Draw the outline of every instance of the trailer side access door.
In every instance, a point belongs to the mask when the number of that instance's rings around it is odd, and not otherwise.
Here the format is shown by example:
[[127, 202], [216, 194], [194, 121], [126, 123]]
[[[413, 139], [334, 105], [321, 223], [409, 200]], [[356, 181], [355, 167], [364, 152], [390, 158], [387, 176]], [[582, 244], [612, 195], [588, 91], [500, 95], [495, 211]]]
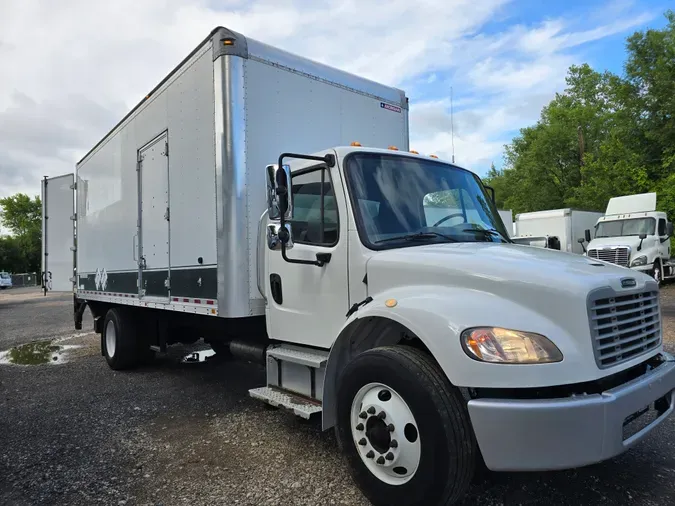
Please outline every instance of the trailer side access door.
[[45, 294], [49, 291], [57, 291], [64, 292], [73, 290], [75, 249], [74, 174], [68, 174], [51, 178], [44, 177], [42, 183], [42, 286]]

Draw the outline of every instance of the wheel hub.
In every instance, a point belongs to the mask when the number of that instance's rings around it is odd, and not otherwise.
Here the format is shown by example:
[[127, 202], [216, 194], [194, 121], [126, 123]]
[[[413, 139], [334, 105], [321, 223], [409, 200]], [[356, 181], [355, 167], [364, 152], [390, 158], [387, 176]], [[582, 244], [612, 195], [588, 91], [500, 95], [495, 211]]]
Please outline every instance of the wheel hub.
[[361, 388], [354, 398], [351, 413], [351, 427], [356, 449], [365, 465], [377, 478], [386, 483], [394, 485], [404, 484], [413, 477], [419, 465], [421, 453], [421, 447], [416, 420], [407, 404], [398, 393], [386, 385], [371, 383]]

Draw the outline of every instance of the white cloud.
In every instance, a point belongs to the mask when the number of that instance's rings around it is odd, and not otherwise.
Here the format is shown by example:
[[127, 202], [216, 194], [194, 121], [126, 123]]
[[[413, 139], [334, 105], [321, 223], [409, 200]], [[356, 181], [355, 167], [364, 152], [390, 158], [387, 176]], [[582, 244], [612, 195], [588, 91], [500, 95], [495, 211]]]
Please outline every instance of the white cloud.
[[296, 53], [392, 85], [405, 86], [412, 100], [411, 131], [414, 145], [420, 150], [451, 154], [448, 93], [451, 82], [456, 93], [455, 144], [458, 161], [481, 169], [486, 160], [499, 159], [502, 147], [513, 131], [535, 120], [540, 109], [562, 85], [566, 67], [577, 59], [569, 49], [643, 23], [647, 15], [629, 16], [621, 8], [615, 21], [575, 30], [562, 20], [546, 20], [530, 26], [505, 24], [490, 35], [481, 34], [482, 27], [508, 14], [507, 0], [368, 0], [158, 0], [99, 2], [80, 0], [0, 0], [0, 65], [3, 71], [0, 81], [0, 196], [19, 191], [39, 193], [39, 180], [43, 174], [55, 175], [73, 170], [75, 162], [217, 25], [223, 25], [246, 35]]

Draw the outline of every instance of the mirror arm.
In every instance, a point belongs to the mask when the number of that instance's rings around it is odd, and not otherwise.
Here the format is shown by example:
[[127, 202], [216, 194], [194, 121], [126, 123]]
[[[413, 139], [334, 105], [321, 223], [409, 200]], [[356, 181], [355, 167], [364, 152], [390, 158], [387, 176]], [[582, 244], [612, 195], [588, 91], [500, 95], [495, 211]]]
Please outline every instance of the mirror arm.
[[[286, 226], [285, 212], [280, 212], [280, 228], [279, 232], [281, 244], [281, 251], [282, 257], [286, 262], [290, 263], [308, 265], [313, 265], [321, 267], [328, 263], [331, 257], [325, 258], [319, 258], [318, 253], [316, 261], [289, 258], [287, 255], [286, 242], [287, 244], [289, 237], [282, 241], [281, 235], [289, 234]], [[334, 167], [336, 163], [334, 154], [327, 154], [323, 157], [293, 153], [283, 153], [279, 156], [278, 163], [278, 167], [283, 167], [283, 158], [291, 158], [322, 162], [329, 168]], [[287, 182], [284, 177], [284, 185], [277, 190], [277, 193], [282, 195], [287, 194], [288, 190]], [[323, 214], [323, 205], [322, 212]]]

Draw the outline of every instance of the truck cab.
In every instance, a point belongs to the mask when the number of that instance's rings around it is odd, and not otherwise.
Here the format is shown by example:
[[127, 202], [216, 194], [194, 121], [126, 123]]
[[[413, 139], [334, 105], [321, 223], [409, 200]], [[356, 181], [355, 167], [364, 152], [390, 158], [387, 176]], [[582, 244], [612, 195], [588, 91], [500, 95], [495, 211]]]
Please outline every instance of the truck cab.
[[[266, 299], [267, 329], [273, 342], [283, 342], [280, 351], [268, 350], [268, 386], [250, 391], [253, 397], [302, 412], [302, 398], [319, 399], [324, 428], [333, 427], [359, 484], [374, 504], [452, 504], [467, 488], [466, 474], [480, 453], [489, 469], [500, 471], [531, 471], [579, 467], [618, 455], [637, 442], [674, 410], [675, 362], [662, 348], [657, 284], [651, 277], [584, 256], [512, 244], [488, 190], [474, 173], [447, 162], [399, 151], [354, 147], [337, 148], [312, 155], [282, 155], [277, 164], [268, 166], [268, 209], [261, 219], [259, 243], [264, 244], [264, 258], [258, 267], [259, 286]], [[653, 406], [653, 418], [644, 418], [644, 406]], [[309, 377], [304, 371], [313, 365], [320, 373]]]
[[587, 247], [587, 255], [592, 258], [616, 264], [649, 274], [659, 283], [666, 279], [675, 279], [675, 263], [671, 258], [671, 238], [673, 234], [673, 226], [664, 212], [656, 211], [656, 193], [647, 193], [611, 198], [603, 217], [599, 218], [595, 226], [593, 237]]

